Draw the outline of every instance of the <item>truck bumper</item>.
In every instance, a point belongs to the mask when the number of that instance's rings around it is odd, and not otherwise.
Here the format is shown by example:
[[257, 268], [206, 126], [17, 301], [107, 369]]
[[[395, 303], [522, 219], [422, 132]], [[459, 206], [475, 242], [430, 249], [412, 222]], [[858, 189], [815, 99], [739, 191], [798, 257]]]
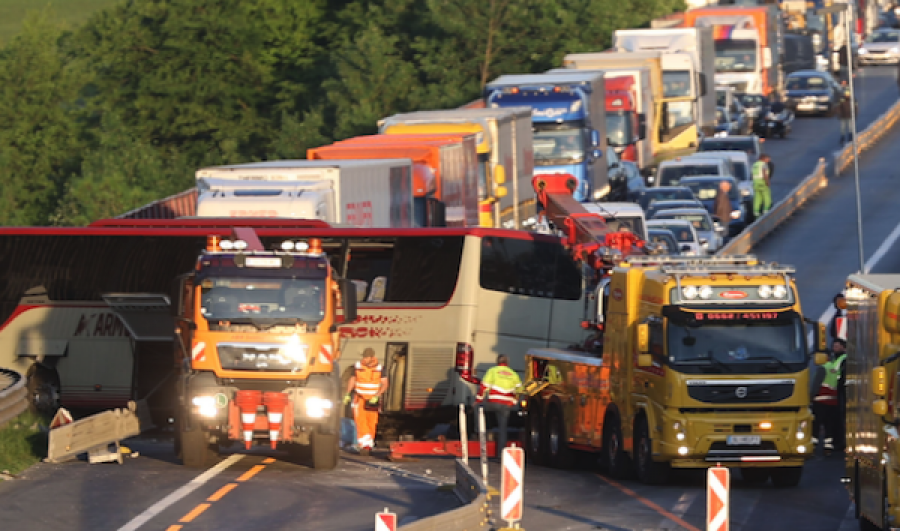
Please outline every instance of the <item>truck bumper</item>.
[[762, 418], [758, 415], [746, 416], [739, 413], [729, 416], [727, 421], [718, 415], [714, 419], [706, 415], [666, 419], [663, 426], [663, 436], [654, 441], [654, 460], [669, 462], [673, 468], [706, 468], [713, 464], [731, 467], [799, 467], [812, 456], [811, 434], [813, 417], [807, 410], [801, 414]]

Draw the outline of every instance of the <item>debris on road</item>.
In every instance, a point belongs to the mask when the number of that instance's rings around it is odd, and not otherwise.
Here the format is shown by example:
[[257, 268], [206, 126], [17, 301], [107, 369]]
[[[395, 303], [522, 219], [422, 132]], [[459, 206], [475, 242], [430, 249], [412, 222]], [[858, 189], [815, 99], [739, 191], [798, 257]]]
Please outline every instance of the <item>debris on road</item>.
[[82, 454], [87, 454], [89, 463], [114, 462], [123, 463], [123, 454], [132, 452], [121, 445], [119, 441], [140, 434], [140, 423], [136, 413], [137, 407], [134, 402], [129, 402], [128, 409], [117, 409], [103, 412], [75, 421], [67, 410], [61, 408], [51, 423], [50, 428], [47, 462], [58, 463], [73, 459]]

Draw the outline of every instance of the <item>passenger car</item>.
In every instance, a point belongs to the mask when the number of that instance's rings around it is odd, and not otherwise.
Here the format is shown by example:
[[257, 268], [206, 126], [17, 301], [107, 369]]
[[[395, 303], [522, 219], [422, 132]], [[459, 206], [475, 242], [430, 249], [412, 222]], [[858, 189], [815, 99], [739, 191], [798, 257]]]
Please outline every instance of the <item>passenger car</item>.
[[768, 98], [760, 94], [742, 93], [736, 93], [733, 94], [740, 102], [743, 106], [747, 115], [752, 122], [760, 116], [760, 113], [764, 117], [768, 110], [769, 104]]
[[731, 214], [730, 219], [719, 219], [720, 224], [728, 228], [727, 235], [732, 236], [741, 232], [747, 224], [747, 210], [742, 200], [737, 181], [731, 177], [707, 176], [689, 177], [682, 180], [682, 184], [691, 189], [695, 195], [712, 217], [715, 217], [715, 201], [721, 182], [726, 180], [731, 186], [728, 195], [731, 206]]
[[759, 157], [762, 153], [762, 143], [757, 135], [742, 135], [738, 136], [733, 136], [716, 138], [708, 137], [701, 140], [698, 145], [698, 155], [710, 151], [744, 151], [749, 157], [748, 161], [751, 166]]
[[718, 107], [716, 115], [716, 138], [720, 135], [730, 136], [731, 135], [743, 135], [749, 133], [751, 129], [751, 124], [745, 112], [741, 111], [731, 111], [724, 107]]
[[723, 245], [723, 239], [720, 232], [714, 223], [708, 211], [703, 208], [694, 208], [692, 209], [678, 209], [659, 211], [654, 215], [653, 220], [674, 220], [678, 219], [687, 221], [692, 224], [700, 240], [701, 247], [706, 253], [713, 254]]
[[681, 254], [680, 246], [674, 233], [670, 229], [656, 228], [648, 229], [649, 243], [656, 245], [659, 250], [658, 254], [669, 255], [677, 255]]
[[656, 213], [663, 210], [667, 210], [683, 208], [705, 208], [702, 202], [695, 198], [690, 199], [652, 201], [645, 211], [645, 215], [650, 219]]
[[695, 198], [692, 192], [687, 188], [679, 186], [658, 186], [660, 187], [647, 188], [641, 192], [638, 198], [637, 203], [646, 211], [651, 203], [655, 201], [674, 200], [694, 200]]
[[700, 153], [692, 155], [663, 161], [658, 168], [654, 184], [658, 186], [677, 186], [682, 177], [700, 175], [733, 175], [734, 173], [730, 160], [720, 157], [707, 157]]
[[801, 70], [787, 76], [785, 86], [785, 105], [797, 114], [804, 113], [814, 114], [819, 113], [831, 115], [840, 101], [842, 91], [840, 86], [831, 74], [824, 72], [809, 70]]
[[671, 231], [675, 236], [678, 242], [678, 249], [682, 255], [695, 256], [701, 256], [706, 254], [700, 243], [700, 239], [691, 222], [680, 219], [663, 219], [659, 220], [649, 220], [647, 223], [648, 230], [659, 229], [665, 229]]
[[878, 29], [871, 33], [860, 47], [858, 51], [858, 60], [861, 65], [882, 64], [896, 64], [900, 63], [900, 30], [890, 29]]
[[[740, 151], [705, 151], [704, 154], [728, 157], [732, 162], [734, 170], [734, 177], [747, 212], [752, 212], [752, 206], [754, 198], [754, 191], [752, 181], [751, 170], [752, 164], [747, 153]], [[748, 222], [753, 221], [748, 218]]]

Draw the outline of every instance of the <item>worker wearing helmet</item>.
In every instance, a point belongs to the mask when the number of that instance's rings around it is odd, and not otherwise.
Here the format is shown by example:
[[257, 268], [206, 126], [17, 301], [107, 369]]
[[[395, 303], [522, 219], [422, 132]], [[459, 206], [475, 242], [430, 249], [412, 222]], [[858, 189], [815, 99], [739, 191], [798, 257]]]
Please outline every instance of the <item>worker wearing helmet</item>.
[[500, 354], [497, 359], [497, 365], [489, 369], [482, 380], [478, 394], [480, 402], [486, 411], [493, 412], [496, 417], [498, 428], [498, 435], [496, 443], [496, 457], [500, 457], [502, 450], [506, 445], [508, 421], [511, 412], [517, 401], [517, 396], [522, 387], [522, 383], [518, 374], [508, 366], [508, 357]]
[[357, 430], [358, 443], [360, 454], [366, 456], [370, 454], [373, 447], [379, 418], [380, 399], [387, 388], [387, 379], [383, 374], [383, 368], [375, 356], [375, 351], [371, 348], [367, 348], [363, 351], [362, 359], [355, 364], [354, 373], [349, 380], [344, 402], [345, 406], [351, 403], [351, 393], [355, 391], [356, 398], [353, 402], [352, 408]]

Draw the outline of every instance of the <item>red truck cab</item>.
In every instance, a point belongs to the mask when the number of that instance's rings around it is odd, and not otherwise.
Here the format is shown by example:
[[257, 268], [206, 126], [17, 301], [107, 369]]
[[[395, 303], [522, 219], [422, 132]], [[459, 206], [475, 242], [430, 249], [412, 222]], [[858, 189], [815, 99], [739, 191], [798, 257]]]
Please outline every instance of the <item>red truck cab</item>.
[[606, 78], [606, 123], [608, 142], [614, 148], [621, 159], [637, 163], [637, 142], [641, 139], [640, 128], [640, 118], [637, 108], [634, 84], [634, 78], [630, 76]]

